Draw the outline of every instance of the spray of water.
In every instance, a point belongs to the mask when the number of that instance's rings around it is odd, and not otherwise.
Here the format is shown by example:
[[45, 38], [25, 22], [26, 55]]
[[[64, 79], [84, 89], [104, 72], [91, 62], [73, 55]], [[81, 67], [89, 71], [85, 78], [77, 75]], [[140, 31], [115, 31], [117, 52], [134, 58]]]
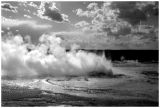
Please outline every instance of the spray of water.
[[40, 37], [39, 42], [38, 46], [37, 44], [36, 46], [30, 43], [26, 43], [23, 38], [19, 35], [14, 36], [9, 38], [2, 41], [2, 78], [10, 78], [14, 79], [21, 78], [33, 78], [53, 76], [54, 77], [71, 75], [74, 76], [89, 75], [89, 73], [94, 72], [102, 72], [106, 74], [112, 74], [111, 70], [112, 68], [111, 62], [105, 58], [104, 54], [102, 55], [97, 55], [94, 53], [92, 53], [80, 50], [77, 51], [78, 46], [77, 45], [73, 45], [71, 51], [67, 52], [65, 48], [61, 46], [61, 38], [57, 37], [53, 34], [52, 35], [44, 34]]

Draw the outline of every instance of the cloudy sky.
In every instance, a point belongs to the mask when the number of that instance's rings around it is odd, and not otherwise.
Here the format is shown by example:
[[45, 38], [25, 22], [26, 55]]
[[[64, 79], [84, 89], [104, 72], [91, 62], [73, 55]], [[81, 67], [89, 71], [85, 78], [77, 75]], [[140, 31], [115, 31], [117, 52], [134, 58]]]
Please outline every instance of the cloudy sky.
[[39, 39], [43, 34], [47, 34], [51, 35], [53, 34], [62, 39], [62, 46], [63, 46], [69, 49], [71, 45], [76, 44], [80, 46], [80, 48], [91, 49], [153, 49], [158, 49], [158, 6], [158, 2], [99, 2], [86, 2], [88, 1], [82, 2], [72, 2], [57, 2], [59, 1], [53, 2], [30, 2], [32, 1], [24, 2], [9, 1], [11, 2], [2, 1], [1, 3], [2, 17], [1, 15], [2, 25], [2, 40], [7, 38], [11, 36], [20, 35], [25, 40], [36, 45], [39, 43]]

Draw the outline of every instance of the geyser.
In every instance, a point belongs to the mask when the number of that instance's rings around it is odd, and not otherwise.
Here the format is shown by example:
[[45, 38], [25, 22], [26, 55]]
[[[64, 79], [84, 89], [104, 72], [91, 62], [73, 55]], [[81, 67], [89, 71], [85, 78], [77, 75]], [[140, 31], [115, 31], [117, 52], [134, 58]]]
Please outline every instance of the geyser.
[[35, 78], [52, 76], [56, 77], [61, 76], [86, 76], [93, 72], [95, 73], [102, 72], [106, 74], [104, 75], [111, 75], [112, 73], [112, 66], [111, 61], [107, 60], [104, 55], [97, 55], [94, 53], [84, 51], [80, 50], [76, 51], [77, 47], [73, 46], [71, 51], [67, 53], [65, 48], [61, 46], [61, 38], [57, 37], [53, 34], [52, 35], [44, 34], [40, 37], [39, 42], [38, 46], [37, 44], [36, 46], [30, 43], [26, 43], [20, 35], [13, 36], [9, 38], [2, 41], [2, 78], [9, 78], [13, 79], [22, 78]]

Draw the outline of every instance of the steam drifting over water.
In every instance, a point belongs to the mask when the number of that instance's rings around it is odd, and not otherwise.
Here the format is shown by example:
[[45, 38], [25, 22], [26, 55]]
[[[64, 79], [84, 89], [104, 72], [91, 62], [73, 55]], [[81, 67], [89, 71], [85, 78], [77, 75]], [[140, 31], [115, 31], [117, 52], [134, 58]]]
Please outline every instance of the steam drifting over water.
[[20, 35], [12, 36], [9, 38], [2, 41], [2, 78], [9, 78], [13, 79], [22, 78], [36, 78], [40, 77], [57, 76], [65, 76], [69, 75], [78, 76], [88, 75], [88, 73], [93, 72], [98, 72], [111, 73], [112, 65], [110, 61], [106, 59], [104, 55], [98, 55], [84, 51], [78, 50], [80, 51], [76, 51], [77, 47], [76, 45], [73, 45], [72, 49], [70, 52], [66, 52], [65, 48], [61, 46], [61, 38], [57, 37], [53, 34], [51, 35], [47, 34], [43, 34], [39, 39], [39, 44], [37, 45], [36, 46], [30, 43], [25, 42], [25, 41]]

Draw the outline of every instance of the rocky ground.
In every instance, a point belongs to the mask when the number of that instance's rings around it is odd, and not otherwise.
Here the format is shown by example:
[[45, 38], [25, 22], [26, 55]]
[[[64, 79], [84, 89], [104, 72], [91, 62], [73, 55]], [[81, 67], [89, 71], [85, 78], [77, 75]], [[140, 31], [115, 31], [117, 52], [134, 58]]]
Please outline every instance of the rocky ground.
[[97, 76], [88, 77], [88, 81], [81, 77], [74, 77], [69, 79], [65, 77], [53, 78], [34, 79], [25, 80], [20, 79], [14, 80], [8, 80], [2, 79], [2, 106], [158, 106], [158, 96], [159, 92], [158, 87], [158, 64], [114, 64], [113, 73], [115, 74], [111, 77], [95, 77]]

